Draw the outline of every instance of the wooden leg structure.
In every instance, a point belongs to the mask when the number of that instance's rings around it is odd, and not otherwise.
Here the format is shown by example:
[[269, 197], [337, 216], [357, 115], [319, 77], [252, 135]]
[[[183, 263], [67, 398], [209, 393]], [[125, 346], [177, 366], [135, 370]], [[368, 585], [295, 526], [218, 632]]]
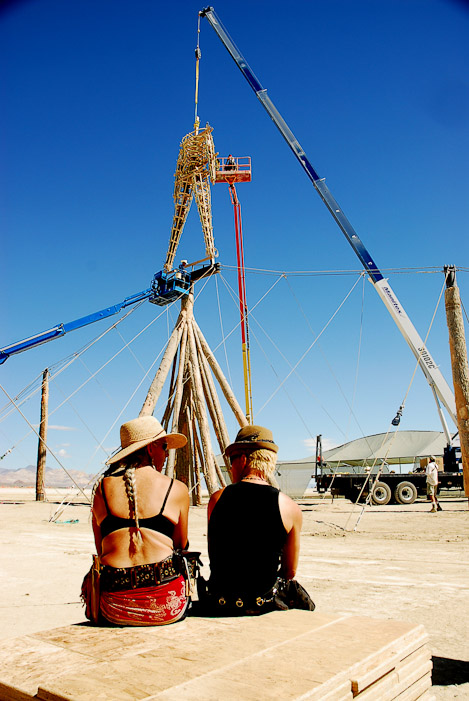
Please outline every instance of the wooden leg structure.
[[[217, 381], [240, 426], [247, 425], [247, 419], [193, 316], [194, 299], [192, 292], [181, 300], [181, 311], [139, 415], [152, 415], [171, 369], [168, 400], [163, 415], [162, 423], [166, 431], [183, 433], [188, 439], [188, 445], [180, 451], [171, 450], [166, 464], [166, 474], [177, 477], [191, 489], [193, 505], [199, 505], [201, 500], [200, 477], [202, 472], [210, 495], [225, 484], [222, 471], [217, 463], [211, 441], [210, 426], [212, 426], [222, 456], [230, 441], [215, 383]], [[230, 468], [229, 462], [224, 457], [226, 469]]]

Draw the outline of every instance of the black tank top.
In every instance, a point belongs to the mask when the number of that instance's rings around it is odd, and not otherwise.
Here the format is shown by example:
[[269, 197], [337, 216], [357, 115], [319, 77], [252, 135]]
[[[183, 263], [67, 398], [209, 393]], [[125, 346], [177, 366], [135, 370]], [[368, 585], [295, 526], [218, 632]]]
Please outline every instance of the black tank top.
[[[175, 524], [162, 514], [164, 509], [174, 481], [172, 479], [159, 512], [157, 515], [147, 518], [139, 518], [139, 524], [141, 528], [147, 528], [163, 534], [173, 539]], [[119, 517], [111, 513], [107, 500], [103, 481], [101, 484], [101, 490], [107, 514], [100, 525], [102, 539], [111, 533], [124, 528], [135, 528], [135, 520]]]
[[215, 592], [230, 594], [262, 596], [275, 582], [279, 568], [281, 552], [285, 543], [287, 534], [281, 518], [279, 506], [279, 490], [267, 485], [243, 482], [239, 482], [225, 488], [212, 512], [208, 527], [208, 543], [211, 573], [209, 587]]

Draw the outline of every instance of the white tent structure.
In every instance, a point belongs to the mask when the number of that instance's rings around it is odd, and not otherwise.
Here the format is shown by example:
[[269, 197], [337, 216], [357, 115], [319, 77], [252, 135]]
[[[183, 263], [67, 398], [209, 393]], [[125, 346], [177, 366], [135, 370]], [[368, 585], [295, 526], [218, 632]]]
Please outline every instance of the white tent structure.
[[435, 431], [421, 431], [413, 430], [395, 432], [387, 434], [377, 434], [360, 438], [324, 452], [322, 458], [328, 466], [336, 468], [344, 465], [365, 467], [372, 466], [375, 462], [380, 464], [384, 461], [390, 465], [418, 463], [420, 459], [431, 455], [442, 456], [447, 442], [443, 432]]
[[[394, 466], [405, 465], [405, 468], [397, 471], [411, 471], [419, 465], [420, 459], [431, 455], [442, 456], [446, 443], [444, 432], [411, 430], [395, 432], [387, 434], [383, 433], [360, 438], [323, 452], [322, 459], [326, 464], [322, 472], [358, 472], [368, 465], [374, 473], [379, 469], [384, 461], [391, 467], [384, 467], [386, 472]], [[315, 456], [310, 456], [296, 461], [282, 461], [277, 464], [276, 478], [281, 489], [291, 496], [301, 498], [315, 473]]]
[[[447, 443], [443, 432], [409, 430], [411, 431], [400, 431], [387, 434], [383, 433], [360, 438], [323, 452], [322, 459], [326, 464], [323, 472], [357, 472], [368, 465], [375, 473], [384, 460], [389, 466], [408, 465], [403, 471], [412, 471], [419, 464], [420, 458], [432, 456], [442, 456]], [[315, 474], [315, 456], [309, 456], [297, 461], [278, 461], [275, 476], [281, 490], [295, 498], [301, 498]]]

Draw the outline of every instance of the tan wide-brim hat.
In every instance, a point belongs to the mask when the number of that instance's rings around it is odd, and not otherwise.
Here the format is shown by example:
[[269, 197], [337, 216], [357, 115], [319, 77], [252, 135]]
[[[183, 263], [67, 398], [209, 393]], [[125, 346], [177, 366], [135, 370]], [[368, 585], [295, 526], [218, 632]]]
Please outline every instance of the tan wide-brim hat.
[[173, 433], [167, 434], [160, 423], [155, 417], [150, 415], [136, 418], [123, 424], [120, 429], [121, 448], [105, 462], [109, 465], [121, 460], [132, 453], [149, 444], [157, 441], [166, 442], [169, 448], [178, 448], [182, 447], [187, 443], [187, 439], [183, 434], [177, 433]]
[[247, 450], [251, 452], [258, 449], [267, 449], [277, 453], [278, 448], [273, 439], [273, 434], [269, 429], [256, 425], [247, 425], [240, 429], [236, 437], [235, 442], [226, 447], [225, 454], [228, 458], [233, 454]]

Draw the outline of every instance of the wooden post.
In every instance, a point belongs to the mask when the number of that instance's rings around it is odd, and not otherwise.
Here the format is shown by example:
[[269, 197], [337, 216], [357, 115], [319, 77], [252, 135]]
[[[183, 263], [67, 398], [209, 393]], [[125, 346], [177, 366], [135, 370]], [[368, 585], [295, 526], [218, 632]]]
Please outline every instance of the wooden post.
[[[173, 409], [173, 417], [171, 431], [174, 432], [179, 432], [179, 423], [181, 419], [180, 414], [183, 391], [183, 381], [186, 357], [187, 331], [187, 323], [184, 323], [183, 331], [180, 345], [179, 360], [179, 364], [175, 390]], [[166, 474], [172, 477], [174, 473], [175, 455], [175, 450], [171, 450], [167, 461], [166, 470]]]
[[172, 363], [174, 357], [177, 351], [182, 331], [182, 323], [177, 323], [168, 342], [166, 349], [159, 367], [152, 382], [141, 410], [138, 416], [143, 416], [152, 415]]
[[[191, 459], [189, 443], [186, 443], [186, 445], [174, 452], [176, 453], [176, 465], [177, 479], [181, 480], [188, 488], [190, 488], [191, 474]], [[182, 415], [180, 419], [180, 432], [187, 436], [188, 434], [188, 427], [185, 415]]]
[[196, 459], [194, 453], [194, 446], [192, 428], [192, 419], [189, 407], [186, 405], [183, 413], [184, 413], [185, 420], [187, 427], [187, 447], [189, 470], [189, 491], [192, 505], [196, 506], [200, 505], [197, 496], [196, 486], [198, 476], [196, 472]]
[[[183, 378], [185, 378], [181, 385], [182, 396], [179, 402], [179, 406], [177, 413], [173, 413], [172, 431], [184, 433], [184, 434], [188, 440], [188, 434], [183, 431], [182, 427], [185, 422], [185, 406], [191, 405], [192, 387], [189, 372], [187, 368], [187, 358], [186, 358]], [[177, 458], [179, 450], [171, 449], [166, 463], [165, 474], [174, 478], [175, 468], [178, 462]], [[176, 397], [173, 406], [174, 408], [176, 404]]]
[[193, 442], [193, 452], [195, 473], [196, 483], [197, 500], [199, 505], [202, 503], [202, 499], [200, 477], [200, 467], [203, 462], [203, 457], [202, 452], [198, 438], [196, 426], [195, 417], [193, 417], [191, 427]]
[[43, 373], [40, 419], [38, 448], [36, 478], [36, 501], [44, 501], [45, 497], [44, 488], [44, 476], [46, 464], [46, 456], [47, 452], [46, 448], [48, 421], [48, 395], [49, 383], [48, 385], [49, 372], [46, 368]]
[[228, 403], [241, 427], [246, 426], [248, 422], [245, 415], [236, 398], [210, 348], [194, 318], [192, 324], [195, 333], [197, 333], [203, 352], [209, 363], [215, 376], [218, 381]]
[[452, 367], [457, 419], [461, 450], [465, 494], [469, 499], [469, 372], [464, 327], [459, 291], [455, 281], [455, 270], [453, 266], [445, 266], [446, 281], [445, 302]]
[[189, 322], [188, 327], [188, 341], [190, 357], [191, 376], [193, 383], [193, 394], [194, 406], [199, 427], [204, 456], [204, 473], [208, 490], [210, 495], [217, 489], [217, 478], [212, 459], [212, 451], [209, 428], [207, 417], [200, 372], [194, 335], [193, 324]]
[[195, 337], [203, 378], [207, 384], [210, 395], [212, 399], [220, 435], [219, 442], [221, 452], [224, 453], [225, 449], [230, 442], [229, 436], [225, 421], [213, 378], [210, 371], [210, 367], [200, 345], [200, 340], [196, 332]]

